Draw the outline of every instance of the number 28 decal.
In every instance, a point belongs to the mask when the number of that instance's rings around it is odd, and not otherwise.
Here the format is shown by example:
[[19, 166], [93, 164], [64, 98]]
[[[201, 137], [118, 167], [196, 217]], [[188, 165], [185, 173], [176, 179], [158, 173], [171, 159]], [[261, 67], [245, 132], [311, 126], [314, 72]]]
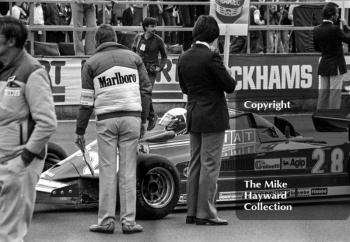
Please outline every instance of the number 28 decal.
[[[330, 158], [331, 164], [330, 168], [330, 172], [334, 173], [338, 173], [343, 172], [343, 168], [344, 154], [343, 150], [340, 148], [336, 148], [331, 151]], [[325, 171], [323, 168], [325, 161], [326, 156], [325, 151], [326, 150], [320, 149], [315, 149], [312, 154], [312, 160], [316, 160], [316, 164], [314, 166], [311, 171], [313, 173], [325, 173]]]

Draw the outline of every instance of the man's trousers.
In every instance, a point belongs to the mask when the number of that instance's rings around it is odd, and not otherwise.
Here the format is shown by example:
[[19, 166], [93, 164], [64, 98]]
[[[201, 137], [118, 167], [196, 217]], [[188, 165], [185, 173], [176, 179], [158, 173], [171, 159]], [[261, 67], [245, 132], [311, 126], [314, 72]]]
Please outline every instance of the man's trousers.
[[[95, 8], [93, 4], [72, 3], [72, 15], [74, 27], [83, 27], [83, 19], [85, 18], [87, 28], [88, 27], [96, 27], [96, 15]], [[83, 54], [89, 55], [93, 54], [95, 50], [95, 31], [86, 31], [85, 38], [85, 49], [84, 49], [82, 37], [82, 31], [74, 31], [73, 34], [75, 54], [78, 55], [85, 55]]]
[[[152, 93], [153, 91], [154, 85], [158, 74], [159, 75], [161, 74], [157, 72], [154, 73], [148, 73], [149, 80], [151, 81], [152, 85]], [[148, 120], [152, 120], [154, 118], [155, 114], [154, 108], [153, 106], [153, 102], [151, 98], [150, 107], [150, 111], [148, 116]]]
[[116, 200], [117, 188], [117, 152], [119, 149], [119, 173], [118, 171], [119, 181], [120, 209], [120, 222], [127, 224], [134, 224], [136, 212], [136, 170], [137, 148], [140, 132], [141, 118], [132, 116], [124, 116], [97, 121], [96, 125], [99, 161], [99, 201], [98, 224], [103, 224], [105, 219], [110, 218], [115, 219]]
[[340, 109], [341, 105], [341, 93], [344, 75], [340, 74], [341, 75], [331, 76], [320, 76], [319, 91], [318, 95], [317, 110], [324, 109]]
[[17, 242], [22, 241], [28, 230], [33, 214], [36, 196], [36, 192], [35, 188], [43, 168], [44, 164], [44, 160], [40, 160], [36, 158], [32, 161], [28, 167], [24, 167], [24, 165], [20, 155], [17, 157], [4, 163], [0, 164], [0, 242]]
[[217, 180], [219, 175], [221, 163], [221, 157], [224, 140], [225, 132], [204, 133], [196, 133], [192, 132], [190, 133], [191, 153], [191, 159], [189, 164], [187, 188], [187, 215], [203, 219], [217, 219], [217, 211], [215, 207], [215, 200], [217, 189]]

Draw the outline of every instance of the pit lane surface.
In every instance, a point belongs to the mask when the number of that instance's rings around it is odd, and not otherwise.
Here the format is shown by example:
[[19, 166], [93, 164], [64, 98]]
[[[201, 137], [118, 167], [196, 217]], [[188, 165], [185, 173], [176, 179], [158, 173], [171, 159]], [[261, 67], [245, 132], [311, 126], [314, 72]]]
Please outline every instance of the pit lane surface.
[[[186, 225], [184, 221], [186, 215], [185, 211], [177, 211], [171, 214], [164, 219], [153, 221], [139, 221], [144, 227], [144, 233], [129, 235], [122, 235], [120, 224], [117, 224], [116, 231], [113, 235], [96, 234], [88, 231], [88, 226], [97, 222], [97, 209], [91, 209], [86, 210], [44, 211], [34, 213], [32, 225], [25, 240], [29, 242], [64, 241], [82, 242], [97, 241], [145, 241], [154, 242], [189, 241], [193, 242], [198, 241], [289, 241], [350, 241], [350, 219], [346, 217], [350, 210], [350, 202], [343, 202], [339, 203], [331, 203], [300, 205], [293, 205], [293, 214], [286, 213], [284, 220], [273, 220], [282, 218], [271, 216], [266, 221], [262, 215], [259, 220], [240, 220], [236, 215], [242, 210], [229, 208], [219, 210], [219, 216], [228, 220], [230, 224], [223, 227]], [[341, 143], [347, 140], [347, 133], [314, 133], [310, 116], [301, 116], [287, 117], [299, 132], [306, 136], [313, 136], [318, 140], [324, 140], [332, 144]], [[64, 122], [59, 124], [59, 128], [51, 141], [58, 143], [66, 150], [68, 155], [77, 150], [73, 144], [74, 138], [75, 122]], [[95, 139], [94, 122], [90, 122], [87, 132], [86, 139], [88, 143]]]

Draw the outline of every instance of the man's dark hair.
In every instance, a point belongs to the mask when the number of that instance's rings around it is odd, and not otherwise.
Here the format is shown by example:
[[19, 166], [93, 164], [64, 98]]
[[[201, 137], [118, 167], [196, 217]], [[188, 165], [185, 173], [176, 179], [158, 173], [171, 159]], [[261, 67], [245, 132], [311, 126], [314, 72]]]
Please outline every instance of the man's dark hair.
[[13, 17], [9, 16], [3, 16], [5, 17], [0, 17], [0, 34], [5, 36], [6, 40], [14, 39], [15, 41], [15, 47], [17, 48], [22, 49], [27, 39], [28, 34], [28, 30], [27, 29], [21, 21]]
[[331, 19], [331, 17], [336, 15], [337, 11], [338, 6], [339, 7], [336, 3], [330, 2], [328, 3], [323, 7], [322, 11], [322, 15], [323, 19]]
[[154, 18], [150, 17], [146, 17], [143, 21], [142, 24], [143, 30], [146, 31], [146, 27], [148, 27], [150, 25], [157, 25], [157, 20]]
[[219, 28], [217, 22], [214, 17], [207, 15], [200, 15], [195, 24], [192, 32], [192, 36], [194, 41], [200, 41], [210, 43], [214, 41], [219, 35]]
[[95, 38], [96, 42], [100, 44], [104, 43], [105, 42], [117, 42], [117, 39], [115, 31], [114, 31], [112, 26], [108, 24], [104, 24], [100, 25], [96, 33]]

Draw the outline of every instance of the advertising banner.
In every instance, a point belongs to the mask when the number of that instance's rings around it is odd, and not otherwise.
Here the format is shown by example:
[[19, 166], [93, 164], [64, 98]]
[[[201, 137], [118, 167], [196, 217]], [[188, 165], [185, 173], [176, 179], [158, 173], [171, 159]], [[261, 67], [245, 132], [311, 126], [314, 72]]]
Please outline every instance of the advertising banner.
[[[237, 82], [236, 90], [233, 94], [227, 95], [228, 100], [236, 101], [249, 99], [254, 100], [260, 99], [263, 100], [283, 98], [299, 99], [308, 98], [317, 98], [318, 81], [317, 70], [319, 56], [313, 55], [298, 56], [292, 55], [277, 55], [243, 56], [231, 55], [229, 61], [229, 66], [232, 71], [232, 75]], [[80, 58], [42, 58], [40, 61], [48, 71], [52, 81], [55, 105], [76, 105], [80, 103], [81, 83], [81, 69], [85, 60]], [[169, 56], [165, 67], [157, 78], [153, 91], [153, 99], [155, 103], [169, 103], [186, 102], [186, 96], [182, 94], [178, 81], [176, 70], [178, 56], [172, 55]]]
[[318, 89], [318, 78], [317, 71], [319, 58], [316, 56], [303, 56], [287, 55], [289, 56], [277, 55], [266, 56], [231, 56], [229, 61], [233, 76], [237, 82], [236, 91], [233, 95], [229, 95], [229, 98], [235, 98], [233, 99], [260, 97], [266, 99], [279, 97], [300, 98], [316, 98]]

